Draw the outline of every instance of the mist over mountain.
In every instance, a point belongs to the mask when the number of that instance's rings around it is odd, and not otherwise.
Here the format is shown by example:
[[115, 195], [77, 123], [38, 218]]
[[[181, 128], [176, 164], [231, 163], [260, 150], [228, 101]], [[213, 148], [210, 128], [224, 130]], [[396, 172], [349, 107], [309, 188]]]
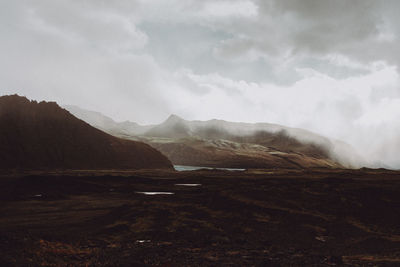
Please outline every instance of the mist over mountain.
[[[337, 140], [332, 140], [306, 130], [267, 123], [239, 123], [213, 119], [208, 121], [188, 121], [176, 115], [171, 115], [162, 124], [142, 126], [131, 122], [119, 123], [97, 112], [88, 111], [75, 107], [66, 106], [72, 113], [96, 127], [116, 136], [133, 140], [140, 140], [147, 143], [161, 151], [175, 164], [201, 166], [259, 168], [284, 167], [295, 168], [322, 167], [337, 167], [356, 168], [366, 165], [365, 161], [358, 155], [350, 145]], [[128, 124], [135, 126], [128, 128], [123, 126]]]
[[121, 122], [117, 122], [110, 118], [104, 115], [99, 112], [86, 110], [74, 105], [64, 105], [63, 108], [67, 109], [70, 113], [86, 122], [95, 127], [103, 131], [109, 132], [110, 134], [119, 135], [123, 135], [125, 134], [130, 135], [133, 133], [139, 135], [143, 134], [154, 126], [150, 125], [144, 126], [138, 124], [134, 122], [127, 121]]
[[0, 93], [5, 94], [19, 93], [31, 99], [56, 101], [63, 104], [71, 104], [101, 112], [119, 121], [128, 120], [142, 124], [157, 124], [172, 114], [177, 114], [188, 120], [207, 120], [216, 118], [228, 121], [257, 122], [270, 122], [311, 131], [330, 138], [344, 141], [354, 147], [356, 151], [368, 160], [368, 166], [387, 166], [400, 170], [400, 158], [398, 150], [400, 141], [400, 20], [397, 12], [400, 8], [400, 1], [357, 0], [353, 1], [281, 0], [248, 0], [214, 1], [174, 0], [172, 4], [167, 1], [94, 1], [43, 0], [39, 1], [0, 1], [0, 35]]
[[54, 102], [42, 102], [30, 101], [26, 98], [14, 95], [0, 97], [0, 169], [130, 169], [153, 168], [171, 168], [172, 166], [168, 159], [155, 149], [144, 143], [121, 139], [105, 133], [91, 126], [60, 107]]

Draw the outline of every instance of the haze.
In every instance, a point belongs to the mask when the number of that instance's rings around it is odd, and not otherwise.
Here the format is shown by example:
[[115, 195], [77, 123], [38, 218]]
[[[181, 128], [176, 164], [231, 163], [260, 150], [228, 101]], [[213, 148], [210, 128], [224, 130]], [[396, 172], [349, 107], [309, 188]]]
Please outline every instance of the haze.
[[189, 120], [198, 119], [204, 120], [216, 118], [232, 121], [255, 122], [268, 122], [307, 129], [329, 137], [342, 140], [352, 145], [375, 166], [400, 167], [399, 147], [400, 143], [400, 96], [399, 79], [400, 49], [399, 38], [400, 32], [399, 1], [376, 1], [368, 0], [340, 1], [306, 0], [300, 1], [282, 0], [260, 1], [189, 1], [133, 0], [107, 1], [91, 0], [81, 1], [63, 0], [23, 1], [1, 0], [0, 8], [0, 95], [17, 93], [38, 100], [53, 100], [61, 104], [70, 104], [101, 112], [119, 121], [128, 120], [144, 124], [161, 122], [171, 114], [176, 114]]

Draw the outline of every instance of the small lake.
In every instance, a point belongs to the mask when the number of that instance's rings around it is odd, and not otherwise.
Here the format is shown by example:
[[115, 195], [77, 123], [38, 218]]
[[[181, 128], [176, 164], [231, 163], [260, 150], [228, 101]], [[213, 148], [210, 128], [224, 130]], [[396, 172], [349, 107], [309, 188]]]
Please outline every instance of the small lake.
[[138, 192], [134, 192], [138, 194], [149, 195], [172, 195], [176, 193], [170, 192], [142, 192], [136, 191]]
[[195, 166], [176, 165], [175, 165], [174, 166], [175, 170], [178, 171], [192, 171], [205, 169], [208, 170], [218, 170], [235, 171], [244, 171], [247, 169], [235, 168], [215, 168], [211, 167]]
[[175, 184], [175, 186], [180, 186], [193, 187], [197, 187], [203, 185], [201, 184]]

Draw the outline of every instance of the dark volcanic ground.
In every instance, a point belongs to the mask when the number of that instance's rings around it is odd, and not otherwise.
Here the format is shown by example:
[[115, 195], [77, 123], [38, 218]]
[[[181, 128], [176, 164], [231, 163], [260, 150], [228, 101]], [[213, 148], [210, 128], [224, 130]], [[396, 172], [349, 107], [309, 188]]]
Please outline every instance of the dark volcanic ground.
[[[4, 175], [0, 177], [0, 266], [145, 266], [150, 265], [173, 266], [331, 266], [335, 265], [368, 266], [400, 266], [400, 172], [362, 170], [358, 171], [281, 171], [226, 172], [220, 171], [201, 171], [181, 173], [169, 172], [102, 173], [82, 172], [56, 174]], [[134, 192], [159, 191], [176, 193], [172, 195], [145, 195]], [[198, 187], [177, 186], [177, 183], [201, 183]]]

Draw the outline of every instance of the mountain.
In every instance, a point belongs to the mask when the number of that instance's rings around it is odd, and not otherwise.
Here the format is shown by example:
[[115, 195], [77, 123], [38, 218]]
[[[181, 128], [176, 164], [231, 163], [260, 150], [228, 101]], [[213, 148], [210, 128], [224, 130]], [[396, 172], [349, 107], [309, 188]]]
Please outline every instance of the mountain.
[[193, 135], [189, 122], [186, 121], [179, 117], [175, 115], [171, 115], [166, 121], [159, 125], [154, 126], [144, 133], [145, 136], [155, 137], [170, 138], [176, 139], [188, 137]]
[[327, 157], [314, 157], [295, 152], [286, 152], [256, 144], [246, 143], [241, 143], [218, 139], [214, 140], [195, 138], [188, 138], [171, 141], [166, 141], [149, 138], [146, 141], [151, 145], [159, 150], [169, 158], [174, 164], [181, 165], [234, 168], [314, 168], [318, 167], [331, 168], [341, 168], [341, 165]]
[[336, 168], [349, 167], [353, 166], [352, 159], [341, 156], [338, 152], [348, 148], [346, 154], [350, 155], [351, 148], [345, 144], [337, 141], [332, 141], [327, 138], [305, 130], [286, 127], [274, 124], [262, 123], [237, 123], [220, 120], [200, 121], [187, 121], [173, 114], [163, 123], [154, 127], [145, 133], [141, 140], [148, 143], [159, 150], [169, 158], [174, 164], [185, 165], [242, 168], [311, 168], [315, 167]]
[[159, 168], [172, 168], [171, 162], [157, 150], [146, 144], [118, 138], [105, 133], [91, 126], [85, 122], [75, 117], [69, 112], [59, 106], [54, 102], [42, 102], [30, 101], [26, 98], [15, 95], [0, 97], [0, 169], [126, 169]]
[[[340, 141], [330, 139], [306, 130], [267, 123], [239, 123], [213, 119], [208, 121], [188, 121], [176, 115], [172, 115], [165, 121], [158, 125], [141, 126], [136, 124], [129, 130], [120, 126], [120, 123], [116, 123], [98, 126], [100, 124], [87, 115], [93, 112], [80, 109], [81, 113], [76, 116], [109, 133], [123, 138], [142, 141], [149, 144], [159, 150], [169, 158], [174, 164], [181, 165], [248, 168], [303, 168], [316, 167], [339, 168], [345, 167], [350, 168], [360, 167], [363, 163], [362, 159], [350, 145]], [[98, 118], [102, 117], [101, 113], [96, 113]], [[105, 116], [107, 121], [113, 120]]]
[[61, 107], [63, 107], [76, 117], [88, 123], [94, 127], [115, 136], [119, 136], [123, 137], [125, 135], [131, 136], [132, 135], [141, 135], [143, 134], [153, 127], [154, 125], [142, 126], [134, 122], [127, 121], [123, 122], [117, 122], [110, 118], [104, 115], [99, 112], [86, 110], [74, 105], [65, 105]]
[[222, 120], [196, 121], [187, 121], [175, 115], [171, 115], [165, 122], [152, 128], [143, 134], [148, 137], [180, 138], [197, 137], [207, 140], [227, 140], [240, 143], [248, 143], [261, 145], [266, 147], [270, 147], [281, 151], [290, 152], [290, 151], [303, 153], [312, 156], [321, 156], [326, 157], [333, 145], [329, 139], [305, 130], [281, 126], [276, 124], [260, 123], [242, 123], [230, 122]]

